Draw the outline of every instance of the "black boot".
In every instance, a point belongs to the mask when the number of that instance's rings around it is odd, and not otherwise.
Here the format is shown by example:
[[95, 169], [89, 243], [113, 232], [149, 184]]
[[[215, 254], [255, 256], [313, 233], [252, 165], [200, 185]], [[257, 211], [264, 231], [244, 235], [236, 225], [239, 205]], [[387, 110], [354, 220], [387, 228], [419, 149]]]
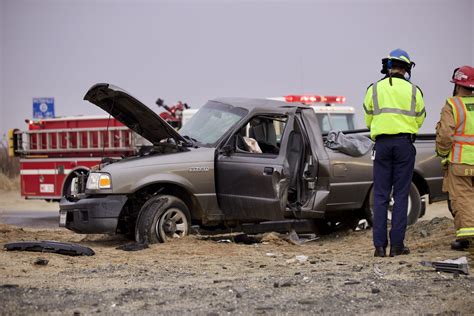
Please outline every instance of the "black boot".
[[392, 246], [390, 250], [390, 257], [392, 257], [400, 255], [407, 255], [410, 253], [410, 249], [408, 247], [402, 246]]
[[470, 241], [466, 239], [457, 239], [451, 243], [451, 249], [461, 251], [463, 251], [469, 248], [470, 246]]
[[375, 247], [374, 257], [386, 257], [386, 251], [385, 247]]

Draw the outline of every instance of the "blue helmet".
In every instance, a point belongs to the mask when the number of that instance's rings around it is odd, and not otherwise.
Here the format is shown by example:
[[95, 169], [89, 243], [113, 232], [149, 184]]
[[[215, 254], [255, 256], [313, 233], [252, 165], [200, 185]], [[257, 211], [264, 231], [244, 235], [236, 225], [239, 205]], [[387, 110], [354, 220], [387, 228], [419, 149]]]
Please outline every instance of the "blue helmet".
[[403, 50], [398, 48], [390, 52], [388, 59], [394, 60], [398, 60], [404, 62], [408, 64], [412, 64], [412, 63], [409, 56], [407, 52]]
[[394, 65], [405, 69], [410, 76], [411, 74], [411, 69], [416, 65], [411, 60], [407, 52], [401, 49], [397, 48], [397, 49], [391, 51], [388, 57], [382, 59], [382, 68], [381, 73], [385, 74], [389, 74]]

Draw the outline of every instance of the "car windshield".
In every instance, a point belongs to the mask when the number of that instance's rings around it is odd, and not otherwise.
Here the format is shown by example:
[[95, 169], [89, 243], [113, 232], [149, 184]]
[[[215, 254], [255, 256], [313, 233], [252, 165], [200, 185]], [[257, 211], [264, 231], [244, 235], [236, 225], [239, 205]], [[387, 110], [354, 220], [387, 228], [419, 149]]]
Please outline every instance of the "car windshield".
[[243, 117], [247, 114], [247, 110], [216, 102], [208, 102], [207, 104], [200, 108], [200, 110], [190, 118], [190, 120], [178, 131], [181, 135], [199, 143], [205, 145], [213, 145], [233, 126]]

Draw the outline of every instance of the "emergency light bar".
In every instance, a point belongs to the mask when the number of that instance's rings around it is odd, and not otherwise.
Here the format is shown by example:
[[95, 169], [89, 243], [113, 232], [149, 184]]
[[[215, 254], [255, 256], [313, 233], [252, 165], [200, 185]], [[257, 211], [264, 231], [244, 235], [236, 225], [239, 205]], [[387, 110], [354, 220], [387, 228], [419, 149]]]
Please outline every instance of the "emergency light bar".
[[346, 98], [343, 96], [331, 96], [311, 95], [288, 95], [284, 97], [286, 102], [312, 103], [338, 103], [340, 104], [345, 102]]

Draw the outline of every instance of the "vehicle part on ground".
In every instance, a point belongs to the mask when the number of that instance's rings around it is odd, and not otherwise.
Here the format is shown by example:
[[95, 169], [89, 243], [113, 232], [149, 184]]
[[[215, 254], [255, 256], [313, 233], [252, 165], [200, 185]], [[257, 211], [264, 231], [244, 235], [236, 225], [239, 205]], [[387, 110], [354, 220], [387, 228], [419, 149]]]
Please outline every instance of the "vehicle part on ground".
[[68, 243], [51, 241], [23, 241], [19, 242], [15, 242], [6, 244], [5, 243], [4, 248], [9, 251], [25, 251], [40, 252], [55, 253], [64, 255], [75, 256], [82, 256], [80, 255], [91, 256], [95, 254], [95, 253], [92, 249], [87, 247], [72, 243]]
[[[407, 215], [407, 224], [410, 225], [416, 223], [420, 215], [422, 208], [422, 204], [419, 191], [414, 183], [412, 181], [411, 185], [409, 195]], [[373, 226], [373, 219], [374, 197], [373, 185], [372, 187], [366, 201], [364, 209], [365, 210], [365, 214], [370, 225]], [[387, 219], [391, 220], [392, 216], [392, 212], [394, 201], [392, 195], [390, 197]]]
[[180, 199], [176, 197], [168, 195], [156, 195], [146, 202], [142, 207], [136, 222], [135, 237], [136, 241], [140, 243], [147, 243], [151, 244], [155, 243], [168, 241], [188, 235], [190, 228], [191, 218], [189, 210], [186, 204]]
[[133, 242], [135, 243], [130, 243], [118, 246], [116, 249], [126, 251], [136, 251], [143, 250], [149, 248], [147, 243], [141, 243]]
[[437, 271], [452, 273], [461, 273], [467, 275], [469, 275], [468, 263], [466, 257], [460, 257], [460, 258], [453, 260], [449, 259], [447, 260], [434, 262], [428, 261], [424, 261], [420, 262], [421, 265], [435, 268], [436, 272]]

